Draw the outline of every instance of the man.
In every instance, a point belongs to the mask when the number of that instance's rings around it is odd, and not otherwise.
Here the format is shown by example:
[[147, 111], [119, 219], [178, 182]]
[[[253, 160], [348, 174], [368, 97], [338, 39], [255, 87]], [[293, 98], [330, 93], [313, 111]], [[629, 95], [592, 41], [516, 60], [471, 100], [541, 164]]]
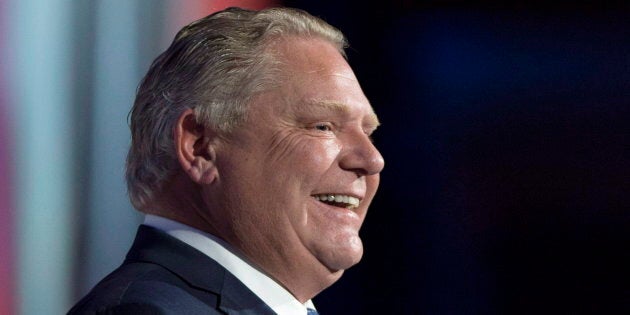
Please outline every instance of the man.
[[378, 126], [378, 120], [344, 57], [345, 39], [338, 30], [303, 11], [283, 8], [254, 11], [230, 8], [194, 22], [181, 30], [170, 47], [156, 59], [142, 82], [130, 117], [132, 141], [127, 163], [127, 178], [132, 204], [147, 216], [123, 265], [104, 279], [71, 310], [71, 314], [101, 313], [112, 314], [314, 314], [313, 297], [339, 279], [344, 270], [359, 262], [363, 251], [358, 232], [378, 185], [384, 159], [370, 141], [370, 135]]

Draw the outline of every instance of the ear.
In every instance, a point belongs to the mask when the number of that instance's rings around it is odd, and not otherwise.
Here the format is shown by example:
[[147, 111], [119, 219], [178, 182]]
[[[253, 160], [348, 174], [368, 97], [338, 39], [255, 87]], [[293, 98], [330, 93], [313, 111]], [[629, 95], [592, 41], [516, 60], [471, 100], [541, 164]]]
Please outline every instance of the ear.
[[210, 184], [216, 180], [218, 175], [216, 164], [216, 157], [214, 145], [213, 136], [207, 132], [203, 125], [197, 123], [195, 115], [192, 109], [188, 109], [180, 115], [174, 129], [174, 142], [178, 160], [182, 168], [192, 181], [199, 184]]

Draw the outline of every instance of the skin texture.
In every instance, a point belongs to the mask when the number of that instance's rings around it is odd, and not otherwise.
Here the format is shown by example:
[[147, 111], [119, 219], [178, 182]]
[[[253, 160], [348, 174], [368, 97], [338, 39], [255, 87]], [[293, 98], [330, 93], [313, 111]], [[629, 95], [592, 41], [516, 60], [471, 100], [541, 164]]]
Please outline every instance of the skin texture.
[[[358, 233], [379, 183], [379, 173], [384, 165], [383, 158], [368, 138], [378, 125], [378, 121], [355, 76], [346, 61], [333, 46], [320, 39], [286, 38], [269, 47], [282, 62], [283, 83], [277, 89], [257, 95], [252, 101], [244, 124], [227, 135], [220, 135], [194, 124], [194, 113], [189, 110], [182, 114], [175, 130], [175, 140], [183, 173], [172, 181], [171, 190], [160, 203], [169, 207], [160, 213], [223, 238], [263, 271], [281, 284], [303, 303], [335, 282], [345, 270], [358, 262], [363, 254], [363, 246]], [[323, 203], [312, 197], [318, 194], [340, 194], [353, 196], [362, 200], [357, 208], [348, 209]], [[171, 209], [188, 209], [182, 213]]]

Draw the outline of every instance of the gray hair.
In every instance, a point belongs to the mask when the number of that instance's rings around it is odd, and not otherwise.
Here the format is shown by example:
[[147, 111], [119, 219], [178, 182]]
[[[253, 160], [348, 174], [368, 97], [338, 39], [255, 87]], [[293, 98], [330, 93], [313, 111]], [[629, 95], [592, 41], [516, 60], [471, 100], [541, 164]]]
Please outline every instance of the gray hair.
[[168, 49], [155, 59], [139, 87], [129, 119], [132, 139], [127, 159], [126, 177], [130, 199], [135, 208], [142, 210], [163, 188], [164, 183], [179, 169], [173, 139], [173, 129], [180, 115], [187, 109], [193, 109], [198, 124], [217, 131], [227, 133], [244, 121], [249, 100], [256, 94], [273, 88], [278, 85], [278, 62], [267, 48], [273, 41], [286, 36], [314, 37], [329, 41], [345, 57], [346, 40], [341, 32], [320, 19], [302, 10], [287, 8], [274, 8], [258, 11], [253, 11], [237, 8], [229, 8], [196, 21], [181, 29]]

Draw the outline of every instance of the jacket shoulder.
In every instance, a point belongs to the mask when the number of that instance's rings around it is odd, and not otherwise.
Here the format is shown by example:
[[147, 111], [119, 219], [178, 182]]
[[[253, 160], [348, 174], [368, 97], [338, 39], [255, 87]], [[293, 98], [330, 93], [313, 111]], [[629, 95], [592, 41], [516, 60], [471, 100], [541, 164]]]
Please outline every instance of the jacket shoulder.
[[183, 279], [157, 264], [142, 262], [126, 263], [110, 274], [99, 283], [82, 299], [70, 310], [68, 314], [221, 314], [216, 309], [218, 298], [215, 294], [191, 286]]

